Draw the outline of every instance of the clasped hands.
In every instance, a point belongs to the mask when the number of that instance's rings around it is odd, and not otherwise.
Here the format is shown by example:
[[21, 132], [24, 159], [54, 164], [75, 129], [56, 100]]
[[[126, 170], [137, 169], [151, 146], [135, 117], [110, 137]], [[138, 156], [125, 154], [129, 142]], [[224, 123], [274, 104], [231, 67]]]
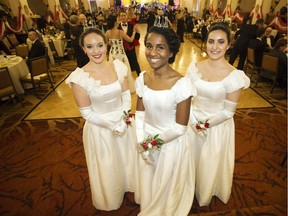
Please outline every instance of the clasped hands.
[[116, 123], [115, 127], [112, 128], [112, 134], [117, 137], [118, 136], [123, 136], [121, 135], [125, 134], [127, 126], [125, 122], [122, 120], [117, 124]]

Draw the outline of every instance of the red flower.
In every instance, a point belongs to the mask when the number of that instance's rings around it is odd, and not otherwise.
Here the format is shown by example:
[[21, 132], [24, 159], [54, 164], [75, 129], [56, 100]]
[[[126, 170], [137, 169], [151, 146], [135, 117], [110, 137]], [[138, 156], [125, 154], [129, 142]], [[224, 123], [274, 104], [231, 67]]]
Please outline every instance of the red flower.
[[159, 143], [155, 140], [153, 140], [152, 142], [151, 140], [151, 145], [154, 146], [155, 146]]
[[206, 121], [204, 124], [205, 129], [206, 128], [209, 128], [209, 123]]
[[148, 148], [148, 144], [147, 143], [143, 143], [142, 145], [145, 150]]
[[201, 130], [202, 129], [200, 125], [197, 124], [195, 127], [197, 128], [195, 129]]

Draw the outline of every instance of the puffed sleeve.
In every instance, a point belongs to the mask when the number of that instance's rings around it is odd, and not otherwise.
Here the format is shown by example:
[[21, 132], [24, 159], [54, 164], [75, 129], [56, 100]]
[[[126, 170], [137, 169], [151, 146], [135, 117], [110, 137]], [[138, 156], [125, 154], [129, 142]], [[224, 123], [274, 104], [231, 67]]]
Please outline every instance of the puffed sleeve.
[[201, 74], [199, 72], [197, 67], [196, 66], [196, 62], [194, 61], [192, 61], [188, 67], [186, 71], [186, 75], [191, 81], [193, 83], [197, 80], [201, 78]]
[[128, 69], [126, 65], [121, 61], [119, 59], [115, 59], [113, 62], [113, 64], [114, 64], [117, 75], [120, 82], [122, 85], [122, 83], [124, 79], [124, 77], [127, 77], [127, 73]]
[[250, 86], [250, 80], [243, 71], [239, 70], [235, 70], [222, 82], [224, 82], [224, 86], [226, 90], [227, 93], [231, 93], [238, 90], [242, 88], [246, 89], [247, 88]]
[[97, 90], [99, 87], [101, 83], [102, 82], [98, 80], [94, 80], [92, 77], [91, 79], [89, 73], [85, 73], [83, 69], [81, 68], [76, 68], [69, 76], [65, 81], [65, 83], [69, 85], [69, 87], [72, 87], [72, 83], [74, 83], [78, 85], [86, 90], [88, 95]]
[[140, 73], [135, 82], [136, 94], [140, 97], [142, 98], [143, 94], [144, 86], [144, 75], [145, 71], [144, 71]]
[[185, 76], [183, 77], [177, 81], [177, 83], [173, 86], [171, 90], [174, 92], [177, 104], [185, 100], [191, 96], [194, 97], [197, 95], [196, 90], [194, 86], [191, 82], [190, 78], [187, 76]]

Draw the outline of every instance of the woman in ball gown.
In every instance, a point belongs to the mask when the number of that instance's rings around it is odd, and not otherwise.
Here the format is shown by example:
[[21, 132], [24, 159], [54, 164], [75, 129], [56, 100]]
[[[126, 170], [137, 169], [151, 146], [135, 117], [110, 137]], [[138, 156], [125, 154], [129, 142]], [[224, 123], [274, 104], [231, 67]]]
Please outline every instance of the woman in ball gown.
[[137, 106], [135, 115], [137, 140], [140, 143], [148, 137], [153, 137], [158, 134], [159, 135], [157, 139], [161, 139], [164, 143], [159, 150], [151, 151], [147, 155], [145, 151], [140, 151], [142, 145], [139, 146], [139, 154], [136, 158], [135, 181], [135, 201], [140, 204], [141, 209], [139, 216], [155, 215], [168, 216], [183, 216], [188, 214], [192, 205], [194, 194], [194, 174], [191, 147], [191, 142], [186, 134], [186, 130], [189, 119], [189, 115], [191, 102], [191, 97], [195, 94], [195, 90], [192, 86], [189, 78], [181, 75], [180, 73], [171, 68], [169, 64], [173, 63], [181, 43], [176, 33], [170, 28], [157, 27], [155, 26], [149, 29], [144, 41], [146, 49], [145, 52], [146, 58], [152, 70], [142, 72], [136, 80]]
[[110, 45], [109, 56], [109, 61], [114, 61], [112, 60], [118, 59], [125, 63], [128, 69], [128, 76], [129, 88], [131, 93], [135, 92], [134, 78], [133, 77], [131, 71], [130, 65], [123, 46], [123, 39], [129, 42], [133, 42], [136, 33], [136, 29], [135, 27], [131, 37], [125, 34], [125, 32], [117, 28], [118, 26], [117, 16], [114, 15], [110, 15], [107, 20], [107, 30], [105, 34], [108, 41], [109, 47]]
[[118, 209], [121, 205], [123, 201], [123, 196], [126, 191], [134, 192], [134, 180], [132, 171], [134, 170], [133, 155], [135, 155], [135, 144], [136, 140], [135, 131], [124, 122], [123, 113], [131, 109], [131, 97], [127, 80], [127, 68], [125, 64], [119, 60], [107, 61], [107, 47], [106, 38], [100, 29], [93, 28], [87, 28], [80, 38], [80, 44], [89, 58], [89, 62], [83, 68], [76, 68], [67, 79], [66, 82], [72, 89], [73, 95], [82, 117], [86, 120], [83, 131], [83, 142], [89, 177], [92, 196], [92, 201], [95, 208], [108, 211]]
[[192, 130], [190, 130], [195, 161], [196, 179], [195, 193], [200, 206], [205, 206], [209, 205], [213, 196], [217, 196], [222, 202], [227, 203], [230, 197], [232, 185], [234, 167], [235, 147], [235, 131], [233, 118], [242, 90], [249, 87], [250, 81], [243, 71], [236, 69], [225, 60], [225, 52], [229, 49], [231, 36], [229, 27], [223, 23], [212, 24], [209, 30], [206, 44], [208, 59], [196, 63], [193, 60], [187, 71], [187, 75], [191, 77], [192, 86], [196, 86], [197, 96], [192, 99], [192, 104], [190, 114], [190, 119]]

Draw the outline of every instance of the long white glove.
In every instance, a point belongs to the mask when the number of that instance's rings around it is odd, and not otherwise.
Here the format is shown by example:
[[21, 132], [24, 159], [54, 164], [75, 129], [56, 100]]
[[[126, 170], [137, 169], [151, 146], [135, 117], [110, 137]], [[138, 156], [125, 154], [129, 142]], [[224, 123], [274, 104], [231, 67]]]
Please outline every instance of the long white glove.
[[123, 111], [124, 111], [128, 112], [126, 111], [131, 110], [131, 97], [130, 90], [126, 90], [125, 92], [122, 92], [122, 103]]
[[237, 103], [232, 101], [226, 100], [224, 102], [224, 108], [219, 115], [216, 116], [211, 119], [208, 119], [209, 127], [211, 127], [222, 123], [230, 118], [232, 118], [234, 116], [237, 105]]
[[144, 140], [145, 139], [144, 134], [145, 134], [144, 131], [144, 125], [145, 111], [138, 111], [136, 110], [135, 114], [135, 118], [136, 130], [137, 142], [140, 142]]
[[88, 107], [79, 107], [79, 111], [80, 111], [82, 117], [89, 122], [95, 125], [106, 128], [112, 130], [115, 126], [116, 125], [109, 121], [104, 119], [96, 113], [93, 111], [91, 106], [86, 106]]
[[163, 132], [164, 133], [159, 134], [159, 138], [163, 140], [165, 144], [166, 143], [167, 143], [177, 138], [182, 135], [186, 132], [187, 126], [181, 125], [177, 123], [174, 123], [172, 127]]

